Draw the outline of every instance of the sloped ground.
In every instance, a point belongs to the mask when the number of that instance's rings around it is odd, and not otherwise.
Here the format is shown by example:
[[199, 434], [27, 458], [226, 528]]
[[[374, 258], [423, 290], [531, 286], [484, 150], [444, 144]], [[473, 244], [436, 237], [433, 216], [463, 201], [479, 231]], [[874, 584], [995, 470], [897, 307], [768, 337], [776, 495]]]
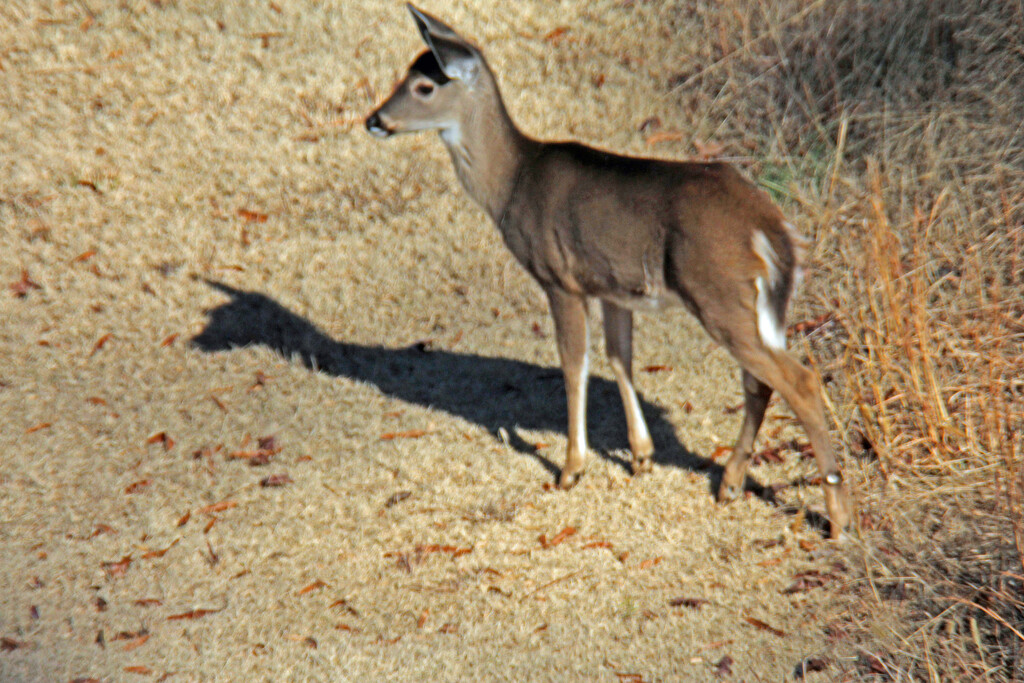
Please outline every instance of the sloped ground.
[[[0, 576], [1, 679], [6, 680], [709, 680], [781, 680], [825, 647], [827, 626], [841, 609], [844, 579], [829, 579], [836, 558], [804, 514], [821, 503], [817, 487], [788, 486], [774, 505], [756, 496], [722, 508], [710, 496], [720, 468], [709, 458], [739, 430], [739, 372], [683, 312], [641, 317], [637, 346], [638, 383], [658, 449], [654, 472], [635, 480], [628, 475], [624, 420], [607, 364], [596, 362], [589, 428], [596, 452], [586, 478], [570, 493], [549, 490], [563, 456], [565, 407], [550, 321], [539, 291], [507, 256], [495, 230], [460, 192], [440, 143], [430, 135], [379, 143], [362, 131], [361, 120], [421, 47], [401, 4], [372, 2], [92, 2], [17, 2], [0, 8], [0, 281]], [[518, 122], [540, 137], [581, 137], [613, 149], [683, 158], [692, 151], [681, 139], [645, 146], [641, 124], [655, 116], [666, 130], [713, 126], [719, 111], [682, 109], [669, 87], [692, 42], [684, 11], [638, 3], [515, 3], [496, 11], [470, 1], [434, 10], [484, 45]], [[799, 482], [814, 466], [790, 452], [785, 462], [751, 470], [762, 484]], [[777, 405], [764, 427], [772, 444], [804, 436]]]

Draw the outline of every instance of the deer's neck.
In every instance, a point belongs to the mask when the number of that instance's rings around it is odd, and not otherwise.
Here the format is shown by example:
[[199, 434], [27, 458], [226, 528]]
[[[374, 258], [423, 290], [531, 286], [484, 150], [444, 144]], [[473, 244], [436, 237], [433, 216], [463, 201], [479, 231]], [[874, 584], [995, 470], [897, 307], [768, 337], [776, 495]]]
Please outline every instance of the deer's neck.
[[510, 201], [523, 164], [534, 152], [539, 143], [522, 134], [508, 115], [495, 84], [478, 95], [478, 100], [456, 124], [441, 131], [440, 135], [452, 158], [457, 176], [471, 197], [498, 223]]

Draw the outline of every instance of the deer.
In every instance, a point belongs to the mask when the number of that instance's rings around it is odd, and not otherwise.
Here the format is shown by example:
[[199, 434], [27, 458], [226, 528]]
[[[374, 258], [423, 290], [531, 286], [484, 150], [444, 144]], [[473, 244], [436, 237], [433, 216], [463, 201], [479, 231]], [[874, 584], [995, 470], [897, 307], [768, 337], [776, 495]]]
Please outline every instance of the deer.
[[807, 433], [820, 472], [831, 538], [840, 538], [852, 519], [853, 507], [828, 434], [821, 384], [816, 374], [786, 350], [786, 311], [799, 275], [802, 239], [771, 198], [728, 163], [663, 160], [620, 155], [571, 141], [540, 141], [520, 131], [508, 113], [495, 78], [480, 48], [435, 17], [407, 3], [425, 47], [387, 99], [364, 120], [368, 132], [380, 138], [421, 131], [438, 131], [465, 192], [492, 218], [506, 246], [544, 291], [553, 319], [568, 407], [567, 447], [557, 486], [568, 490], [578, 481], [587, 460], [586, 397], [589, 372], [588, 301], [600, 301], [606, 352], [624, 406], [633, 474], [651, 470], [654, 447], [633, 383], [632, 356], [633, 313], [682, 306], [694, 314], [712, 339], [726, 349], [742, 368], [744, 419], [717, 489], [717, 499], [724, 504], [742, 495], [753, 446], [773, 390], [784, 398]]

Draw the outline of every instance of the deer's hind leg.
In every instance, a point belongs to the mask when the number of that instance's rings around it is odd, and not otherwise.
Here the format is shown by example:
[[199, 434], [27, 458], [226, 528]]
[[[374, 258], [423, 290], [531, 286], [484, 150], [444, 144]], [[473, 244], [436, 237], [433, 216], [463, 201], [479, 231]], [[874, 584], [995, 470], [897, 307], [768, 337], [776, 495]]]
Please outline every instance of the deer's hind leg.
[[654, 447], [632, 382], [632, 312], [609, 301], [602, 300], [603, 321], [607, 355], [616, 379], [626, 416], [629, 443], [632, 456], [632, 467], [634, 475], [651, 469], [650, 457], [653, 453]]
[[763, 338], [755, 304], [757, 293], [751, 286], [747, 306], [742, 297], [736, 297], [731, 304], [722, 299], [700, 308], [702, 322], [713, 338], [723, 344], [738, 361], [744, 371], [744, 384], [747, 397], [747, 412], [734, 453], [727, 465], [719, 495], [731, 493], [726, 487], [741, 486], [753, 440], [772, 389], [778, 392], [789, 405], [804, 428], [811, 443], [823, 484], [827, 515], [831, 523], [831, 535], [836, 539], [850, 522], [853, 508], [839, 469], [828, 433], [820, 382], [814, 372], [803, 365], [784, 349], [771, 345], [774, 337]]
[[830, 520], [832, 537], [837, 538], [850, 522], [853, 510], [851, 501], [838, 466], [828, 433], [820, 383], [815, 373], [800, 363], [786, 351], [768, 347], [762, 344], [749, 344], [732, 350], [744, 369], [776, 389], [790, 406], [808, 434], [822, 480], [827, 514]]
[[773, 389], [748, 371], [743, 369], [743, 382], [745, 406], [744, 420], [738, 437], [733, 448], [732, 454], [726, 464], [718, 494], [719, 501], [726, 502], [737, 498], [742, 494], [747, 469], [754, 442], [763, 420]]

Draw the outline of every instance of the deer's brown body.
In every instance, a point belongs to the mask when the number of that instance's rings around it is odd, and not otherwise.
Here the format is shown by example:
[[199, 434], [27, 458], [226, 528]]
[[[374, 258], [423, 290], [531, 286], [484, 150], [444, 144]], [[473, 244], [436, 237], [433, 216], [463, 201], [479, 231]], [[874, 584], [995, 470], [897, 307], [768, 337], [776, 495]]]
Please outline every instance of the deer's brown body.
[[727, 164], [678, 162], [621, 156], [570, 142], [544, 143], [521, 134], [508, 116], [495, 81], [479, 50], [443, 23], [409, 5], [429, 50], [418, 58], [390, 98], [366, 120], [368, 129], [379, 136], [415, 130], [437, 130], [448, 148], [458, 177], [469, 193], [494, 219], [509, 249], [547, 293], [553, 315], [569, 405], [569, 443], [559, 485], [569, 488], [582, 471], [587, 449], [585, 409], [588, 362], [587, 299], [602, 302], [607, 352], [623, 398], [635, 472], [647, 469], [653, 446], [632, 383], [632, 312], [682, 304], [697, 316], [714, 340], [726, 347], [742, 366], [746, 411], [743, 426], [719, 487], [719, 499], [734, 499], [741, 491], [752, 446], [773, 388], [781, 393], [807, 430], [822, 474], [833, 536], [849, 522], [851, 507], [827, 433], [817, 377], [785, 351], [785, 313], [798, 271], [798, 239], [770, 199]]
[[[522, 164], [511, 200], [499, 219], [499, 229], [511, 251], [543, 287], [557, 287], [574, 294], [607, 300], [629, 309], [655, 309], [683, 301], [700, 316], [703, 289], [731, 276], [721, 267], [742, 264], [744, 280], [764, 266], [750, 249], [754, 230], [760, 230], [772, 242], [775, 252], [792, 258], [794, 245], [777, 208], [728, 165], [712, 163], [682, 163], [618, 156], [572, 143], [538, 145], [535, 153]], [[737, 206], [744, 207], [740, 229], [734, 228]], [[706, 303], [714, 306], [713, 295]]]

